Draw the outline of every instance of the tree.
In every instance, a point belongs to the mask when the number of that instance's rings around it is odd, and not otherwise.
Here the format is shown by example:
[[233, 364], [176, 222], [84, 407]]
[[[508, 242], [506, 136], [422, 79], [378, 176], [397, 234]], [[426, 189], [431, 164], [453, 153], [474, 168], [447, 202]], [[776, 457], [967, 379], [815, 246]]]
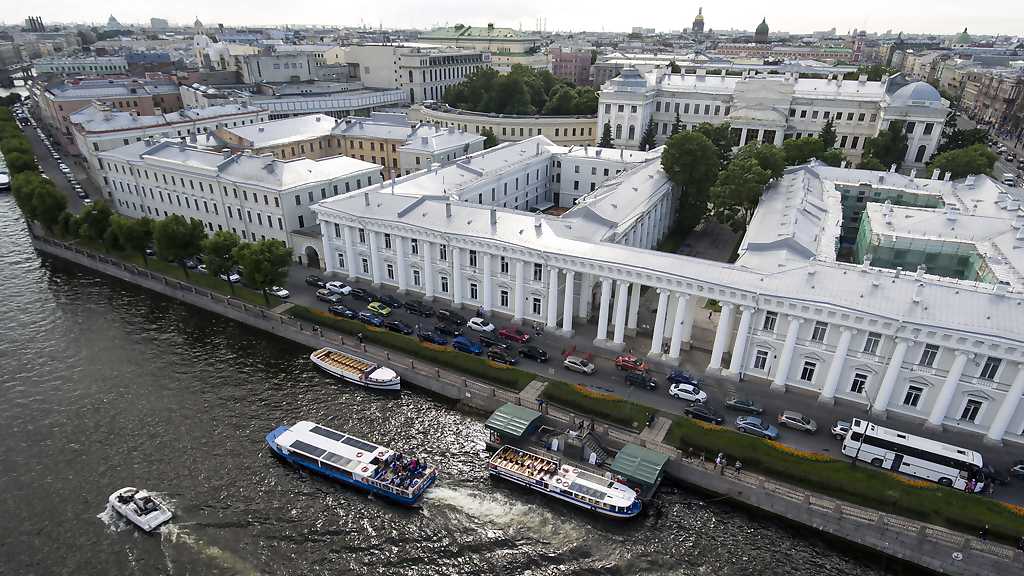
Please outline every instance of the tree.
[[34, 211], [34, 219], [44, 226], [48, 231], [53, 232], [54, 226], [58, 224], [60, 216], [67, 209], [67, 196], [58, 190], [51, 180], [46, 182], [36, 193], [32, 200]]
[[[769, 176], [769, 180], [776, 179], [781, 177], [786, 166], [783, 149], [772, 144], [761, 142], [752, 142], [740, 148], [735, 154], [730, 165], [738, 160], [750, 158], [754, 159], [758, 164]], [[765, 181], [762, 185], [767, 185], [769, 181]]]
[[66, 210], [61, 213], [58, 219], [57, 229], [60, 235], [66, 239], [73, 238], [77, 235], [77, 217], [70, 212]]
[[34, 156], [34, 153], [28, 140], [22, 136], [22, 137], [7, 138], [0, 140], [0, 151], [5, 157], [15, 153], [19, 153], [27, 155]]
[[87, 240], [98, 240], [102, 242], [105, 250], [109, 253], [110, 249], [107, 243], [107, 232], [110, 227], [110, 222], [113, 212], [107, 203], [101, 200], [97, 200], [94, 204], [87, 206], [78, 218], [79, 226], [79, 236]]
[[830, 117], [823, 126], [818, 137], [821, 141], [825, 149], [833, 148], [835, 146], [837, 139], [837, 135], [834, 126], [833, 118]]
[[154, 227], [154, 249], [158, 256], [176, 261], [178, 261], [188, 278], [188, 269], [184, 261], [185, 259], [193, 256], [201, 251], [201, 243], [206, 237], [206, 232], [202, 222], [192, 217], [188, 222], [182, 215], [173, 214], [157, 221]]
[[127, 249], [140, 253], [143, 257], [144, 263], [148, 265], [146, 251], [152, 245], [155, 221], [151, 218], [145, 216], [134, 220], [116, 214], [111, 220], [111, 226], [115, 231], [122, 245]]
[[[675, 119], [672, 125], [671, 130], [671, 136], [678, 134], [682, 129], [682, 125], [680, 116], [677, 110], [675, 114]], [[609, 128], [610, 130], [610, 123]]]
[[855, 166], [859, 169], [871, 170], [880, 171], [887, 171], [888, 167], [884, 165], [878, 160], [875, 158], [869, 157], [865, 157]]
[[[211, 256], [211, 260], [207, 265], [208, 272], [212, 275], [219, 276], [228, 275], [233, 267], [237, 262], [233, 252], [239, 244], [239, 239], [237, 235], [231, 232], [222, 230], [216, 232], [211, 236], [202, 241], [202, 252]], [[235, 294], [233, 283], [229, 282], [231, 293]]]
[[243, 279], [247, 285], [262, 291], [268, 307], [270, 303], [267, 289], [274, 286], [283, 284], [289, 273], [288, 268], [293, 262], [292, 250], [279, 240], [273, 239], [268, 239], [252, 243], [242, 244], [233, 249], [234, 258], [243, 266]]
[[988, 136], [988, 130], [984, 128], [976, 128], [974, 129], [952, 130], [946, 135], [944, 140], [937, 146], [933, 158], [948, 151], [953, 150], [968, 148], [977, 144], [985, 144]]
[[864, 146], [864, 158], [869, 157], [875, 158], [884, 166], [895, 165], [897, 170], [901, 167], [908, 150], [908, 137], [905, 131], [906, 122], [902, 120], [892, 120], [886, 130], [880, 132], [878, 136], [866, 139]]
[[710, 191], [718, 176], [720, 161], [720, 152], [704, 134], [696, 131], [684, 131], [669, 138], [661, 158], [663, 168], [673, 182], [678, 184], [682, 187], [676, 218], [677, 222], [683, 225], [696, 225], [707, 214]]
[[34, 155], [28, 154], [21, 152], [15, 152], [9, 155], [5, 155], [6, 163], [12, 175], [19, 174], [25, 172], [36, 172], [38, 168]]
[[731, 158], [733, 145], [733, 139], [731, 133], [731, 125], [727, 122], [717, 125], [706, 122], [702, 122], [693, 129], [704, 136], [718, 149], [719, 167], [720, 171], [726, 169]]
[[820, 158], [824, 152], [824, 146], [821, 140], [817, 138], [808, 137], [797, 140], [793, 139], [787, 140], [783, 142], [783, 151], [785, 160], [788, 166], [793, 166], [807, 163], [813, 158]]
[[682, 71], [680, 66], [673, 60], [671, 60], [668, 64], [668, 66], [672, 74], [678, 74]]
[[746, 229], [767, 183], [771, 180], [771, 173], [760, 167], [757, 160], [751, 156], [737, 154], [730, 164], [728, 169], [721, 173], [716, 184], [710, 192], [714, 218], [720, 222], [729, 225], [732, 230], [739, 233]]
[[819, 159], [826, 164], [835, 167], [840, 167], [847, 158], [846, 154], [840, 149], [836, 148], [828, 148]]
[[639, 150], [644, 151], [648, 151], [652, 149], [656, 146], [656, 137], [657, 127], [652, 116], [649, 120], [641, 136], [638, 146]]
[[485, 127], [481, 129], [480, 135], [485, 138], [484, 143], [484, 149], [492, 148], [498, 145], [499, 141], [496, 135], [490, 127]]
[[610, 122], [606, 122], [603, 129], [601, 138], [598, 143], [598, 147], [605, 148], [613, 148], [612, 130]]
[[952, 179], [959, 179], [974, 174], [986, 174], [990, 175], [998, 156], [984, 144], [977, 144], [968, 148], [947, 151], [935, 158], [928, 166], [932, 169], [938, 169], [944, 172], [952, 172]]

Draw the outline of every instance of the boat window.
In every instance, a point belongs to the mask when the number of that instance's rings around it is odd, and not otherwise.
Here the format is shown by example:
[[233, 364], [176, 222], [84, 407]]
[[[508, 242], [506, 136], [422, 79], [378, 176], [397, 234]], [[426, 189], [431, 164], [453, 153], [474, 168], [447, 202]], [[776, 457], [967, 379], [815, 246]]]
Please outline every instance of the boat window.
[[598, 489], [575, 482], [570, 483], [569, 489], [591, 498], [598, 498], [603, 500], [605, 496], [604, 492]]
[[326, 450], [313, 446], [300, 440], [294, 440], [290, 446], [290, 449], [300, 451], [314, 458], [318, 458], [326, 453]]
[[321, 427], [322, 426], [315, 426], [309, 431], [314, 434], [315, 434], [337, 441], [342, 441], [342, 439], [346, 437], [345, 434]]
[[310, 465], [318, 467], [321, 465], [319, 461], [311, 457], [296, 451], [292, 451], [291, 456], [295, 459]]
[[340, 468], [348, 468], [354, 460], [331, 452], [326, 452], [320, 459], [333, 465]]
[[354, 447], [359, 450], [366, 452], [373, 452], [377, 450], [377, 446], [361, 440], [351, 437], [346, 437], [340, 441], [345, 444]]

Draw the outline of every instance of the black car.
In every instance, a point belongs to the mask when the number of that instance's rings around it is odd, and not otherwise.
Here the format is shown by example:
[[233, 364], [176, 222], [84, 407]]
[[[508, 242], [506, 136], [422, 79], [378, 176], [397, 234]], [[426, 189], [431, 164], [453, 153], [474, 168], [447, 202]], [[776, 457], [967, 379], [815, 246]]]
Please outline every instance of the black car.
[[442, 309], [437, 311], [437, 319], [450, 322], [458, 326], [462, 326], [466, 324], [466, 318], [451, 309]]
[[365, 301], [366, 303], [379, 302], [379, 298], [374, 294], [366, 289], [353, 287], [349, 295], [352, 299]]
[[447, 343], [447, 339], [443, 336], [433, 331], [419, 331], [418, 337], [421, 342], [423, 342], [440, 346], [445, 346]]
[[447, 323], [442, 323], [435, 326], [435, 332], [449, 336], [455, 337], [461, 335], [462, 332], [460, 328], [453, 324]]
[[314, 286], [318, 288], [324, 288], [325, 284], [324, 280], [318, 275], [309, 275], [305, 277], [305, 283], [310, 286]]
[[384, 322], [383, 318], [379, 315], [369, 310], [364, 310], [358, 313], [357, 318], [359, 322], [379, 328], [383, 326]]
[[986, 464], [980, 469], [987, 482], [993, 483], [997, 483], [1001, 485], [1005, 485], [1009, 483], [1010, 476], [1004, 471], [993, 468], [991, 464]]
[[434, 309], [419, 300], [409, 300], [404, 303], [404, 308], [409, 312], [413, 314], [419, 315], [425, 318], [434, 315]]
[[498, 346], [489, 347], [487, 354], [488, 359], [496, 363], [506, 365], [511, 365], [515, 363], [517, 357], [509, 350]]
[[399, 333], [405, 335], [411, 335], [414, 331], [412, 327], [399, 320], [385, 322], [384, 327], [389, 331]]
[[528, 345], [520, 348], [518, 352], [519, 356], [531, 359], [540, 362], [546, 362], [548, 358], [548, 354], [544, 350], [532, 345]]
[[357, 316], [357, 312], [346, 307], [342, 305], [333, 305], [328, 308], [328, 313], [332, 315], [346, 318], [353, 319]]
[[694, 403], [684, 409], [684, 414], [690, 418], [714, 425], [722, 425], [725, 419], [717, 413], [714, 409], [706, 405]]
[[394, 310], [400, 309], [403, 307], [401, 301], [394, 297], [389, 295], [381, 295], [376, 301], [386, 305]]
[[657, 381], [649, 374], [645, 371], [633, 370], [627, 373], [625, 378], [626, 382], [629, 386], [643, 386], [649, 389], [656, 389]]
[[497, 336], [490, 333], [481, 333], [479, 336], [479, 340], [482, 346], [488, 348], [496, 346], [504, 348], [509, 348], [509, 342], [499, 338]]

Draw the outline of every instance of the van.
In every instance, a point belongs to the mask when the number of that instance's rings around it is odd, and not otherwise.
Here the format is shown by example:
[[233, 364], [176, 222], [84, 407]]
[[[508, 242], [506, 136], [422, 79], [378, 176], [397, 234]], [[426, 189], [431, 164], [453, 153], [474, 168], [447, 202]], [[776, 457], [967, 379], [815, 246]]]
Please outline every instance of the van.
[[1014, 175], [1009, 173], [1004, 173], [1003, 178], [1003, 184], [1011, 187], [1015, 185], [1015, 181], [1016, 179]]

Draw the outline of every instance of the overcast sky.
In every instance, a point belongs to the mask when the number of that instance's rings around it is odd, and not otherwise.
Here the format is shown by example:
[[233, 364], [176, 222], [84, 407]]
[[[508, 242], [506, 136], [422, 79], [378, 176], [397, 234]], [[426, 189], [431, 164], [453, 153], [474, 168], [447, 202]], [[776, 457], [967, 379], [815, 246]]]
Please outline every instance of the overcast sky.
[[[458, 2], [452, 3], [404, 0], [363, 3], [319, 0], [297, 2], [257, 0], [234, 2], [140, 2], [136, 0], [107, 0], [101, 3], [78, 0], [31, 0], [24, 3], [8, 2], [0, 13], [6, 24], [23, 21], [28, 15], [41, 16], [44, 22], [106, 22], [111, 13], [122, 23], [149, 23], [151, 16], [182, 24], [193, 22], [196, 16], [208, 27], [220, 23], [231, 26], [259, 25], [312, 24], [406, 28], [421, 28], [458, 23], [479, 26], [492, 22], [499, 26], [534, 31], [538, 18], [547, 19], [546, 31], [629, 31], [634, 25], [666, 32], [690, 27], [700, 4], [661, 0], [562, 2], [523, 0], [508, 2]], [[706, 29], [753, 29], [766, 17], [771, 30], [804, 33], [835, 28], [840, 33], [862, 28], [870, 32], [898, 32], [952, 35], [967, 27], [972, 34], [1024, 35], [1024, 12], [1016, 2], [933, 0], [926, 2], [894, 2], [890, 0], [863, 0], [847, 3], [800, 0], [734, 0], [730, 2], [704, 5]]]

